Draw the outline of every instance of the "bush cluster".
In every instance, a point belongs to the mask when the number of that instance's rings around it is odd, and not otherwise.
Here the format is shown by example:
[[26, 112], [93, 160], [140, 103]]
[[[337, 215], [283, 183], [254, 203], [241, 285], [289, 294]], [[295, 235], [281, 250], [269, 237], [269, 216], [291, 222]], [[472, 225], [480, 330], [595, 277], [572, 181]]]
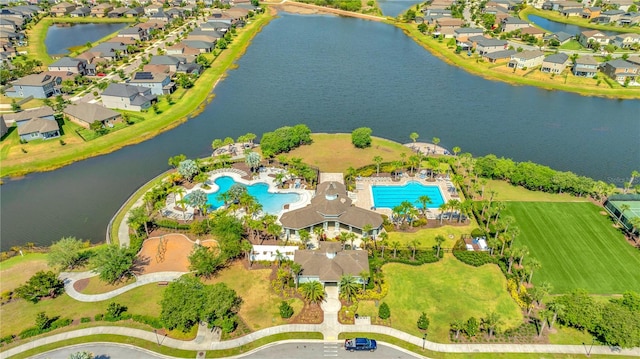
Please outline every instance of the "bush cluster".
[[43, 328], [39, 327], [32, 327], [27, 329], [23, 331], [19, 334], [20, 339], [23, 339], [31, 337], [51, 331], [60, 328], [71, 325], [72, 323], [72, 319], [57, 319], [52, 322]]
[[497, 263], [497, 258], [493, 257], [487, 252], [481, 252], [461, 250], [454, 250], [453, 253], [456, 258], [462, 262], [473, 266], [478, 267], [490, 263]]

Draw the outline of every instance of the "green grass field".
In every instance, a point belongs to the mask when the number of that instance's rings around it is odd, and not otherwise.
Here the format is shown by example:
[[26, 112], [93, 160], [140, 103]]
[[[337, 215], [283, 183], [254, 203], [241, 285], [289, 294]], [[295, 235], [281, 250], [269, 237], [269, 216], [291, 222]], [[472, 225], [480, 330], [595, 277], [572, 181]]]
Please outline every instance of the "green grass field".
[[[389, 305], [391, 312], [391, 326], [417, 336], [422, 336], [415, 323], [423, 310], [430, 317], [429, 336], [430, 340], [445, 343], [450, 341], [448, 335], [451, 322], [456, 319], [466, 320], [473, 315], [478, 320], [491, 311], [499, 313], [502, 321], [501, 330], [520, 325], [522, 318], [521, 310], [506, 291], [506, 280], [497, 265], [486, 265], [478, 268], [467, 265], [457, 260], [448, 253], [440, 262], [418, 266], [413, 266], [395, 263], [385, 264], [383, 268], [385, 279], [390, 284], [389, 293], [382, 301]], [[377, 309], [371, 301], [364, 301], [359, 303], [358, 314], [377, 317]]]
[[509, 202], [505, 213], [514, 216], [522, 234], [516, 239], [515, 245], [526, 245], [530, 252], [529, 257], [535, 257], [543, 265], [533, 276], [533, 284], [547, 281], [553, 285], [553, 294], [565, 293], [578, 288], [582, 288], [593, 294], [620, 294], [627, 290], [638, 290], [640, 286], [640, 252], [627, 243], [618, 229], [614, 228], [607, 216], [600, 213], [602, 209], [590, 203]]

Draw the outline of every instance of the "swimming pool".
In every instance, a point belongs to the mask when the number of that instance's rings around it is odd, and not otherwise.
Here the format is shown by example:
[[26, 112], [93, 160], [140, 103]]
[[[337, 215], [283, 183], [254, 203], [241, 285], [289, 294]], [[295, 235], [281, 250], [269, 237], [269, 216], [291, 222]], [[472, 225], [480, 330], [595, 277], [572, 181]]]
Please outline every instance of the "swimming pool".
[[374, 207], [391, 209], [398, 205], [404, 201], [409, 201], [417, 207], [422, 208], [418, 198], [423, 195], [427, 195], [431, 199], [431, 203], [427, 204], [427, 208], [438, 208], [445, 202], [439, 187], [435, 185], [424, 185], [415, 181], [411, 181], [404, 185], [376, 186], [372, 186], [372, 191]]
[[[263, 205], [263, 211], [272, 214], [277, 214], [282, 210], [284, 205], [296, 202], [300, 200], [300, 195], [296, 193], [269, 193], [269, 185], [265, 183], [257, 183], [249, 186], [242, 184], [243, 186], [247, 187], [248, 193], [255, 197], [259, 203]], [[216, 192], [208, 193], [208, 204], [212, 209], [216, 209], [224, 205], [224, 202], [217, 199], [218, 195], [221, 193], [227, 192], [232, 185], [237, 183], [234, 179], [228, 176], [224, 176], [217, 178], [214, 182], [219, 188]]]

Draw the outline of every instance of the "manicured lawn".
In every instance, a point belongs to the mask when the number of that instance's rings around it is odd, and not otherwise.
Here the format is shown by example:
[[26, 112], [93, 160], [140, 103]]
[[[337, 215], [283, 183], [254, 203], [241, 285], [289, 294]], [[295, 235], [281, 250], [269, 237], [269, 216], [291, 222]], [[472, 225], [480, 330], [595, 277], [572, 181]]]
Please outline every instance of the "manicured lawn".
[[11, 291], [23, 284], [32, 276], [37, 272], [41, 270], [45, 271], [49, 270], [47, 263], [47, 255], [44, 253], [30, 253], [23, 256], [16, 256], [7, 260], [0, 262], [0, 293], [7, 291]]
[[[303, 158], [305, 163], [319, 167], [322, 172], [341, 172], [345, 173], [349, 167], [358, 168], [367, 165], [372, 164], [374, 156], [381, 156], [384, 162], [396, 160], [401, 160], [400, 153], [406, 153], [408, 157], [413, 153], [411, 149], [401, 144], [380, 138], [373, 137], [371, 147], [364, 149], [358, 149], [351, 142], [351, 134], [326, 134], [320, 133], [311, 135], [313, 142], [311, 145], [302, 146], [290, 152], [287, 156], [289, 158], [296, 157]], [[407, 142], [411, 141], [409, 138], [410, 131], [407, 131]]]
[[113, 301], [128, 306], [128, 313], [158, 317], [160, 312], [160, 300], [165, 287], [154, 284], [149, 284], [124, 293], [111, 300], [93, 303], [79, 302], [65, 294], [53, 300], [44, 300], [34, 304], [23, 300], [19, 300], [0, 306], [0, 331], [4, 335], [17, 334], [26, 329], [35, 325], [35, 320], [37, 313], [44, 312], [50, 317], [59, 316], [63, 318], [79, 319], [83, 317], [89, 317], [93, 319], [96, 314], [105, 313], [108, 304]]
[[[270, 269], [250, 270], [246, 270], [242, 264], [235, 263], [222, 271], [212, 279], [204, 282], [208, 284], [223, 282], [228, 286], [236, 291], [243, 301], [240, 307], [239, 314], [252, 330], [256, 330], [287, 323], [280, 317], [278, 307], [282, 299], [273, 292], [269, 281]], [[294, 316], [299, 313], [303, 305], [302, 301], [295, 299], [289, 301], [290, 305], [294, 308]]]
[[584, 50], [584, 47], [576, 40], [571, 40], [566, 43], [562, 45], [559, 47], [560, 49], [573, 50]]
[[[418, 266], [413, 266], [395, 263], [385, 264], [383, 268], [385, 279], [390, 284], [389, 293], [382, 301], [390, 306], [392, 327], [418, 336], [422, 336], [415, 323], [423, 310], [430, 317], [429, 336], [430, 340], [438, 342], [449, 342], [449, 334], [450, 323], [456, 319], [467, 320], [471, 315], [479, 319], [492, 311], [498, 312], [503, 322], [502, 329], [518, 326], [523, 319], [519, 308], [506, 291], [506, 280], [497, 265], [486, 265], [478, 268], [467, 265], [457, 260], [448, 253], [440, 262]], [[372, 302], [361, 302], [358, 309], [358, 314], [377, 317], [377, 309]]]
[[527, 201], [550, 202], [588, 202], [587, 198], [574, 196], [564, 193], [562, 194], [548, 193], [540, 191], [532, 191], [522, 187], [512, 185], [506, 181], [498, 180], [489, 180], [485, 188], [485, 197], [489, 197], [489, 191], [492, 190], [496, 192], [494, 199], [501, 201]]
[[526, 245], [530, 252], [529, 257], [534, 257], [539, 260], [542, 266], [533, 276], [533, 284], [548, 281], [553, 285], [553, 293], [565, 293], [578, 288], [584, 289], [594, 294], [620, 294], [627, 290], [638, 290], [640, 286], [640, 252], [625, 241], [620, 231], [614, 228], [608, 217], [600, 213], [602, 209], [590, 203], [508, 202], [505, 214], [512, 215], [521, 231], [521, 235], [516, 240], [515, 245]]
[[131, 278], [125, 281], [118, 282], [117, 284], [111, 285], [100, 280], [98, 276], [95, 276], [88, 279], [88, 284], [80, 292], [84, 294], [97, 294], [106, 293], [112, 291], [130, 284], [135, 283], [135, 279]]
[[[389, 244], [395, 241], [402, 243], [400, 249], [406, 249], [406, 244], [415, 239], [419, 239], [421, 248], [430, 248], [436, 245], [435, 238], [438, 235], [442, 235], [447, 239], [442, 245], [443, 248], [452, 248], [457, 240], [464, 234], [470, 234], [473, 229], [478, 227], [475, 225], [470, 225], [462, 227], [452, 226], [445, 226], [437, 228], [423, 229], [413, 233], [405, 232], [389, 232], [388, 246], [386, 250], [385, 250], [387, 254], [392, 255], [392, 249], [389, 248]], [[445, 219], [442, 223], [446, 223]]]

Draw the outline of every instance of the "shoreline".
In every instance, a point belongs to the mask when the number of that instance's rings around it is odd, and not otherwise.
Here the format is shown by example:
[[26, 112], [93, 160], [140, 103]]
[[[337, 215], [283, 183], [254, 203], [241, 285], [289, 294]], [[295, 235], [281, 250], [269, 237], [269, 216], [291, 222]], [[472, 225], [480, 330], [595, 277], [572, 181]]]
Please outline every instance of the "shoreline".
[[[253, 39], [275, 16], [273, 10], [268, 14], [266, 12], [255, 21], [256, 27], [242, 33], [238, 37], [247, 36], [236, 50], [232, 47], [224, 51], [231, 51], [230, 55], [223, 59], [217, 68], [215, 63], [203, 73], [194, 87], [188, 91], [195, 97], [202, 99], [194, 106], [186, 109], [181, 109], [179, 101], [165, 112], [174, 111], [178, 113], [164, 116], [163, 124], [156, 128], [149, 129], [133, 126], [128, 133], [122, 133], [128, 129], [119, 130], [116, 135], [124, 135], [128, 138], [111, 144], [110, 139], [104, 140], [104, 137], [72, 147], [61, 155], [54, 156], [53, 160], [58, 159], [55, 163], [51, 163], [51, 158], [40, 159], [39, 161], [27, 162], [28, 168], [24, 168], [25, 163], [6, 164], [7, 160], [3, 160], [0, 179], [0, 183], [5, 180], [18, 180], [31, 173], [51, 171], [82, 160], [111, 153], [130, 145], [134, 145], [153, 138], [182, 124], [201, 113], [207, 105], [209, 105], [215, 96], [213, 92], [218, 84], [226, 77], [227, 71], [234, 68], [234, 63], [243, 56]], [[83, 149], [85, 153], [81, 155], [74, 155]]]

